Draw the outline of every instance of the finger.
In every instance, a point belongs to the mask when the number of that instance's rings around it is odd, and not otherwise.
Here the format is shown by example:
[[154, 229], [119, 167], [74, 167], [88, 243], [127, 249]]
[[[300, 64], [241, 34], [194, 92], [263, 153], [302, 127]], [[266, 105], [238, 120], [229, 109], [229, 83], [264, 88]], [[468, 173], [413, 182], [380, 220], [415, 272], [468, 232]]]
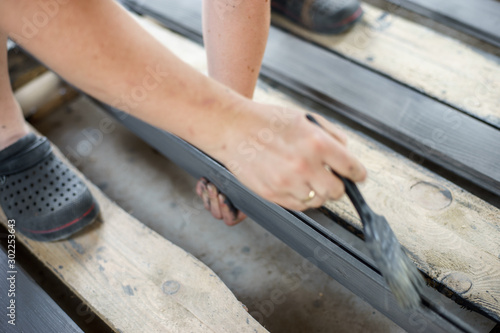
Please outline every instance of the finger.
[[227, 198], [222, 194], [219, 194], [219, 205], [221, 209], [222, 218], [226, 225], [230, 226], [234, 226], [242, 221], [246, 218], [246, 215], [240, 211], [234, 208]]
[[[322, 190], [319, 191], [316, 189], [320, 187], [311, 186], [307, 186], [311, 189], [307, 196], [300, 198], [296, 196], [294, 197], [308, 208], [317, 208], [322, 206], [324, 202], [328, 199], [328, 196], [325, 196], [326, 191], [322, 189]], [[312, 193], [313, 195], [312, 199], [310, 196]]]
[[310, 207], [300, 199], [299, 199], [295, 196], [291, 194], [285, 194], [280, 197], [275, 203], [279, 205], [288, 209], [300, 211], [303, 211], [309, 209]]
[[327, 200], [337, 200], [341, 198], [345, 192], [345, 188], [343, 182], [335, 175], [331, 171], [330, 167], [326, 166], [320, 170], [318, 170], [316, 174], [320, 175], [319, 179], [315, 179], [312, 183], [312, 187], [316, 189], [316, 190], [324, 201], [318, 206], [316, 202], [312, 203], [318, 207], [324, 204]]
[[324, 154], [324, 163], [329, 166], [339, 174], [345, 177], [350, 179], [355, 182], [363, 181], [366, 177], [366, 170], [359, 160], [349, 153], [345, 146], [340, 143], [336, 140], [329, 138], [327, 149]]
[[[277, 203], [290, 209], [299, 210], [303, 210], [316, 205], [321, 204], [322, 201], [324, 201], [316, 190], [310, 184], [306, 183], [303, 180], [299, 182], [296, 182], [289, 187], [286, 192], [281, 194], [281, 201], [277, 202]], [[307, 173], [312, 173], [310, 169]], [[287, 205], [283, 204], [286, 201]], [[290, 203], [294, 206], [289, 206]]]
[[325, 131], [342, 143], [345, 147], [347, 144], [347, 136], [343, 130], [337, 125], [331, 122], [323, 117], [319, 115], [315, 114], [314, 117]]
[[201, 198], [203, 193], [203, 190], [206, 189], [205, 187], [208, 182], [207, 181], [205, 178], [200, 178], [197, 183], [195, 188], [196, 190], [197, 195]]
[[222, 199], [222, 203], [221, 201], [222, 206], [226, 206], [230, 212], [232, 216], [236, 217], [238, 215], [239, 211], [225, 195], [221, 194], [219, 195], [219, 199]]
[[196, 187], [197, 194], [200, 196], [203, 202], [204, 206], [205, 209], [209, 211], [211, 210], [210, 207], [210, 201], [208, 193], [208, 190], [204, 182], [203, 181], [199, 181]]
[[203, 185], [201, 181], [202, 180], [199, 180], [196, 185], [195, 190], [197, 194], [200, 198], [202, 197]]
[[241, 222], [247, 218], [247, 215], [241, 211], [239, 211], [235, 221], [236, 221], [236, 224]]
[[207, 186], [208, 191], [208, 195], [210, 203], [210, 209], [212, 214], [214, 218], [218, 219], [222, 219], [221, 211], [219, 205], [218, 195], [219, 193], [215, 186], [213, 184], [209, 183]]

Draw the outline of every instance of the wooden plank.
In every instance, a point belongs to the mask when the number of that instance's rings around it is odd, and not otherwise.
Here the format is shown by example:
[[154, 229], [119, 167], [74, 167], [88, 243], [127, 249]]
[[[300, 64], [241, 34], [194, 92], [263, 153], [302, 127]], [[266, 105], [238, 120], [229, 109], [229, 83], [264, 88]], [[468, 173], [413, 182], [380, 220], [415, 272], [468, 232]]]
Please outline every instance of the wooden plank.
[[[24, 271], [19, 265], [12, 263], [13, 267], [9, 266], [6, 248], [0, 245], [0, 305], [3, 313], [0, 322], [0, 332], [79, 332], [83, 332], [69, 317]], [[8, 248], [13, 251], [15, 257], [15, 243], [5, 245], [14, 245]], [[12, 317], [7, 316], [11, 313]]]
[[39, 76], [43, 75], [47, 70], [47, 68], [39, 63], [38, 61], [26, 53], [22, 51], [19, 47], [15, 46], [8, 51], [8, 65], [9, 75], [13, 91], [16, 90]]
[[[114, 330], [125, 332], [268, 332], [245, 311], [242, 305], [215, 274], [200, 261], [160, 236], [133, 218], [103, 195], [97, 187], [85, 180], [101, 207], [101, 215], [95, 224], [69, 240], [50, 243], [43, 243], [30, 240], [18, 234], [18, 241], [22, 243], [51, 270], [106, 323]], [[0, 211], [0, 221], [5, 224], [7, 217]], [[58, 155], [63, 155], [54, 147]], [[80, 173], [72, 167], [75, 172]]]
[[496, 46], [500, 48], [500, 3], [496, 0], [476, 0], [472, 1], [466, 0], [441, 1], [425, 0], [387, 0], [387, 1], [438, 21], [455, 29], [462, 31]]
[[[452, 38], [443, 35], [431, 29], [384, 11], [368, 4], [362, 4], [365, 12], [362, 20], [347, 33], [339, 36], [314, 34], [292, 23], [281, 15], [273, 15], [273, 23], [299, 36], [333, 51], [345, 57], [413, 88], [500, 129], [500, 100], [498, 92], [500, 88], [500, 59], [493, 56], [486, 57], [483, 52], [466, 45]], [[449, 3], [440, 0], [438, 4]], [[337, 75], [332, 71], [331, 75]]]
[[[500, 210], [465, 191], [452, 183], [434, 174], [388, 149], [344, 127], [349, 136], [349, 147], [367, 166], [370, 177], [362, 189], [368, 201], [377, 211], [385, 215], [404, 246], [408, 249], [419, 267], [435, 282], [446, 286], [454, 297], [469, 303], [498, 321], [500, 317], [500, 263], [498, 259], [500, 255]], [[173, 52], [203, 73], [207, 70], [204, 52], [202, 48], [149, 22], [140, 20], [144, 27]], [[255, 99], [262, 102], [299, 107], [288, 98], [270, 88], [265, 90], [257, 89]], [[354, 210], [344, 198], [341, 202], [327, 204], [338, 216], [359, 228], [359, 221]], [[150, 143], [156, 141], [154, 131], [149, 127], [142, 132], [150, 133], [144, 139]], [[221, 181], [222, 191], [227, 181]], [[195, 166], [182, 165], [189, 169]], [[124, 117], [126, 122], [132, 117]], [[216, 181], [218, 175], [212, 175]]]
[[14, 95], [20, 106], [25, 117], [29, 118], [32, 122], [45, 116], [57, 108], [75, 99], [80, 94], [75, 89], [63, 81], [54, 73], [49, 70], [38, 77], [27, 83], [15, 91]]

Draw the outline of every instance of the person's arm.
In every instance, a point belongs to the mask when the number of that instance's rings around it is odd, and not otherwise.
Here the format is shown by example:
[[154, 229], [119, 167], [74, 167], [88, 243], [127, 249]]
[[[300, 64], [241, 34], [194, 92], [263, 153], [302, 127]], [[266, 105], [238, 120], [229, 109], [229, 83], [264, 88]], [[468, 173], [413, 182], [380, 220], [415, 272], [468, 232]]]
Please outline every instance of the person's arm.
[[[244, 96], [252, 99], [260, 70], [269, 32], [270, 20], [270, 1], [206, 0], [203, 3], [203, 31], [204, 43], [207, 54], [208, 67], [210, 76]], [[225, 195], [221, 193], [205, 179], [201, 179], [196, 186], [196, 191], [203, 201], [206, 209], [217, 219], [222, 219], [227, 225], [235, 225], [247, 217], [242, 212], [231, 209]]]
[[[348, 152], [341, 140], [342, 135], [323, 119], [319, 119], [326, 131], [308, 122], [300, 111], [255, 103], [217, 82], [199, 73], [176, 57], [145, 31], [125, 10], [112, 0], [62, 1], [55, 13], [45, 22], [40, 21], [43, 10], [38, 2], [27, 0], [11, 1], [0, 1], [0, 29], [64, 78], [87, 93], [174, 134], [193, 144], [224, 164], [241, 182], [260, 196], [287, 208], [300, 210], [321, 205], [327, 199], [340, 197], [344, 191], [342, 183], [323, 167], [327, 164], [342, 175], [356, 181], [364, 179], [365, 170], [359, 161]], [[317, 194], [313, 200], [304, 202], [312, 188]], [[34, 29], [26, 29], [28, 23], [34, 24]]]

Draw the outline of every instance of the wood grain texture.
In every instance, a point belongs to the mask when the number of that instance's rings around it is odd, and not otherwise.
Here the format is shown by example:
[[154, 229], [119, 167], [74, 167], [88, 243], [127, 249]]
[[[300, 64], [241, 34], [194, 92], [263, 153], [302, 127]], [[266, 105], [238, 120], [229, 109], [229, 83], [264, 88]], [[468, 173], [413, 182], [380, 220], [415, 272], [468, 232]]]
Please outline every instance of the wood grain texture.
[[[500, 217], [500, 210], [479, 199], [450, 182], [434, 174], [388, 149], [344, 127], [349, 137], [349, 149], [360, 158], [368, 170], [369, 179], [360, 189], [375, 211], [385, 215], [404, 247], [410, 251], [412, 257], [417, 264], [430, 278], [447, 286], [457, 295], [475, 304], [496, 319], [500, 321]], [[203, 49], [199, 46], [163, 29], [148, 21], [140, 20], [144, 27], [159, 40], [185, 61], [200, 71], [205, 73], [207, 68]], [[361, 225], [355, 211], [345, 198], [337, 202], [328, 203], [328, 207], [343, 219], [359, 229]], [[255, 99], [262, 102], [298, 107], [291, 99], [273, 90], [256, 89]]]
[[47, 72], [47, 68], [39, 63], [38, 61], [28, 54], [22, 51], [19, 47], [12, 43], [11, 45], [11, 49], [8, 50], [8, 68], [11, 85], [13, 90], [16, 90], [39, 76], [40, 76]]
[[472, 1], [466, 0], [441, 1], [425, 0], [387, 0], [398, 6], [401, 6], [425, 16], [429, 17], [458, 30], [462, 31], [499, 47], [500, 47], [500, 3], [496, 0], [476, 0]]
[[[15, 296], [9, 298], [7, 293], [10, 288], [10, 281], [6, 279], [12, 275], [7, 271], [13, 271], [8, 266], [8, 259], [6, 250], [0, 246], [0, 305], [3, 313], [0, 322], [0, 332], [53, 332], [84, 333], [71, 319], [49, 296], [45, 291], [41, 288], [26, 274], [22, 268], [16, 265], [15, 270], [15, 286], [14, 290]], [[10, 311], [6, 310], [10, 303], [11, 299], [15, 301], [15, 326], [8, 323], [11, 318], [5, 315]]]
[[[30, 240], [18, 234], [18, 241], [22, 243], [51, 270], [100, 317], [114, 330], [125, 332], [268, 332], [245, 311], [242, 305], [216, 275], [208, 267], [192, 256], [160, 236], [133, 218], [109, 200], [95, 185], [85, 181], [101, 207], [101, 214], [97, 221], [81, 233], [68, 240], [51, 243], [43, 243]], [[6, 224], [6, 217], [0, 211], [0, 221]], [[60, 152], [54, 148], [60, 157]]]
[[[295, 34], [336, 52], [354, 61], [383, 74], [486, 122], [500, 129], [500, 59], [487, 57], [481, 52], [456, 40], [438, 33], [431, 29], [384, 11], [368, 4], [363, 4], [364, 14], [362, 20], [347, 33], [338, 36], [314, 34], [292, 23], [282, 16], [273, 14], [273, 23]], [[449, 3], [445, 1], [437, 3]]]
[[19, 88], [20, 89], [15, 90], [14, 95], [20, 106], [25, 117], [30, 119], [30, 121], [35, 121], [42, 118], [61, 106], [75, 99], [80, 94], [74, 88], [63, 81], [55, 74], [50, 71], [48, 71]]

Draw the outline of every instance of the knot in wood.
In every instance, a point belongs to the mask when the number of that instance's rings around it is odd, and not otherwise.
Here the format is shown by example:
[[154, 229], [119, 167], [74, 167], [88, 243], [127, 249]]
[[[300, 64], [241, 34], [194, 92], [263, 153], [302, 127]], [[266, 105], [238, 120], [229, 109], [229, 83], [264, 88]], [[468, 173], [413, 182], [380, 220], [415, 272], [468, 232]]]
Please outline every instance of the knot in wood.
[[459, 272], [454, 272], [449, 274], [443, 278], [442, 283], [454, 291], [459, 294], [464, 294], [470, 290], [472, 286], [472, 282], [468, 276], [463, 273]]
[[421, 181], [413, 185], [410, 189], [410, 196], [411, 200], [423, 208], [430, 210], [440, 210], [445, 208], [449, 206], [453, 200], [451, 192], [446, 188], [441, 185], [427, 182]]
[[174, 280], [170, 280], [163, 283], [162, 288], [163, 292], [168, 295], [173, 295], [177, 293], [180, 288], [180, 283]]

